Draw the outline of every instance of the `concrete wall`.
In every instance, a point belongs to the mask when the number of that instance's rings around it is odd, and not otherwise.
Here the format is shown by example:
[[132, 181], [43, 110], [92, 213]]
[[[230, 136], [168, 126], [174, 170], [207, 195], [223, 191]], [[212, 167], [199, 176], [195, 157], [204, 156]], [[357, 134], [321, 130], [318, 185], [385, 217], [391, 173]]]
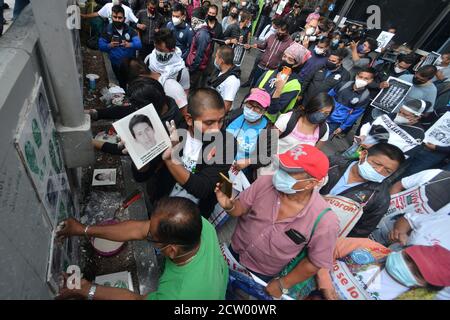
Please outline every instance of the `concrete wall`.
[[42, 77], [52, 111], [53, 116], [57, 115], [55, 96], [50, 84], [45, 62], [42, 57], [38, 43], [38, 35], [30, 5], [27, 7], [16, 22], [0, 40], [0, 138], [0, 203], [0, 299], [48, 299], [53, 298], [46, 283], [46, 271], [49, 252], [51, 233], [51, 228], [45, 220], [45, 210], [36, 193], [12, 141], [19, 123], [19, 115], [25, 108], [38, 79]]

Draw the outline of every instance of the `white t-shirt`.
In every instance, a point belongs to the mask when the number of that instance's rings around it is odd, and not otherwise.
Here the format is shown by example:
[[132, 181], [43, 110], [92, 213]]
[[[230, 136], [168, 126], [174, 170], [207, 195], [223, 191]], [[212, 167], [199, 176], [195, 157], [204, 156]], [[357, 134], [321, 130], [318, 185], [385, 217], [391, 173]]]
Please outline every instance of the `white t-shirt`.
[[[328, 141], [329, 137], [329, 129], [327, 124], [327, 130], [324, 136], [320, 140], [319, 137], [320, 131], [319, 126], [315, 131], [313, 135], [306, 135], [298, 132], [296, 128], [287, 136], [279, 140], [278, 147], [278, 154], [282, 154], [301, 144], [309, 145], [314, 146], [320, 141]], [[286, 132], [288, 124], [293, 113], [289, 112], [280, 116], [275, 125], [281, 132]]]
[[[224, 82], [219, 85], [216, 89], [220, 94], [222, 97], [224, 101], [229, 101], [234, 102], [234, 101], [239, 90], [241, 85], [240, 81], [236, 76], [232, 75], [227, 78]], [[234, 103], [233, 104], [231, 109], [234, 109]], [[221, 73], [217, 76], [220, 76], [224, 73]]]
[[[100, 17], [109, 19], [109, 23], [112, 23], [112, 10], [113, 4], [111, 3], [106, 3], [98, 12], [98, 13]], [[125, 12], [125, 23], [129, 24], [131, 22], [137, 23], [138, 19], [134, 14], [131, 8], [123, 4], [122, 5], [122, 6]]]
[[[182, 159], [184, 167], [191, 173], [195, 172], [196, 167], [198, 159], [199, 159], [202, 148], [202, 141], [195, 139], [189, 134], [187, 136], [186, 143], [183, 149], [183, 154]], [[181, 197], [186, 198], [191, 200], [198, 205], [199, 199], [190, 194], [177, 183], [174, 187], [169, 197]]]
[[176, 103], [179, 109], [183, 109], [182, 108], [187, 106], [188, 102], [187, 100], [187, 96], [182, 86], [176, 80], [172, 79], [166, 79], [164, 83], [162, 84], [164, 89], [165, 94], [175, 100]]

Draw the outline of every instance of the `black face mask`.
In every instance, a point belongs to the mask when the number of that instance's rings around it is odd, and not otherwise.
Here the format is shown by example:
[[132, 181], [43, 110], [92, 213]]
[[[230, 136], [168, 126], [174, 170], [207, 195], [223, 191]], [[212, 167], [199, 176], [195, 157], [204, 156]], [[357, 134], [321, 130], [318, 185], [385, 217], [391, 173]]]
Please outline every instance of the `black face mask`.
[[415, 77], [414, 77], [412, 81], [414, 85], [423, 85], [427, 82], [424, 82]]
[[291, 64], [283, 60], [279, 63], [278, 70], [281, 72], [283, 68], [283, 67], [287, 67], [293, 69], [293, 64]]
[[238, 13], [230, 13], [230, 16], [234, 19], [236, 19], [238, 17]]
[[207, 18], [210, 22], [215, 21], [216, 17], [214, 16], [208, 15]]
[[124, 23], [124, 22], [113, 21], [113, 25], [115, 28], [121, 30], [119, 29], [123, 29]]
[[326, 66], [327, 69], [329, 70], [333, 70], [337, 69], [337, 64], [333, 63], [329, 61], [327, 61]]
[[276, 34], [277, 39], [280, 40], [280, 41], [285, 39], [287, 35], [285, 34]]

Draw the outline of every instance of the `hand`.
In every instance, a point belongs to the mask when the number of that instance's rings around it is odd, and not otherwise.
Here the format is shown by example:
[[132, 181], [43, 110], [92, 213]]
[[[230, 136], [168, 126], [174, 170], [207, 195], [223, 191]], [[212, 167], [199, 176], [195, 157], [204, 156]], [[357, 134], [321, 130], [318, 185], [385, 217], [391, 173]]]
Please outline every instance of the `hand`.
[[80, 17], [83, 18], [85, 18], [89, 15], [81, 13], [80, 13]]
[[241, 35], [239, 38], [239, 43], [243, 43], [244, 39], [243, 35], [242, 37]]
[[352, 50], [356, 50], [358, 45], [358, 43], [354, 41], [353, 40], [350, 44], [350, 47]]
[[129, 153], [126, 147], [126, 143], [125, 141], [121, 139], [121, 137], [117, 135], [118, 144], [118, 148], [121, 149], [122, 149], [122, 154], [124, 155], [128, 155]]
[[234, 174], [238, 174], [241, 171], [247, 168], [250, 164], [250, 163], [249, 159], [241, 159], [243, 160], [235, 161], [233, 164], [231, 168], [231, 169]]
[[432, 151], [436, 151], [437, 147], [436, 145], [430, 143], [426, 143], [425, 145], [428, 149]]
[[441, 81], [443, 81], [445, 78], [445, 76], [443, 72], [441, 71], [443, 70], [439, 70], [436, 75], [436, 78]]
[[340, 300], [339, 296], [337, 294], [336, 290], [333, 288], [329, 289], [320, 289], [321, 292], [325, 299], [328, 300], [333, 301]]
[[84, 234], [84, 230], [87, 227], [76, 220], [72, 218], [69, 218], [59, 224], [57, 230], [56, 235], [58, 238], [62, 238], [74, 236], [79, 236]]
[[406, 246], [409, 238], [407, 234], [402, 232], [401, 232], [395, 228], [389, 233], [389, 239], [391, 242], [392, 243], [399, 243], [403, 246]]
[[225, 39], [225, 45], [230, 45], [231, 43], [231, 39], [227, 39], [226, 41]]
[[289, 79], [289, 77], [285, 77], [285, 80], [279, 72], [275, 81], [275, 87], [277, 92], [281, 93], [284, 87]]
[[335, 136], [336, 136], [342, 133], [344, 131], [340, 128], [336, 129], [333, 134]]
[[390, 87], [390, 85], [387, 81], [383, 81], [385, 82], [380, 83], [379, 88], [381, 89], [385, 89]]
[[365, 141], [366, 137], [367, 136], [355, 136], [354, 138], [354, 142], [358, 144], [361, 144]]
[[143, 31], [145, 31], [147, 27], [145, 24], [137, 24], [137, 28]]
[[215, 194], [216, 192], [216, 197], [220, 206], [227, 211], [231, 210], [234, 206], [233, 201], [224, 194], [221, 190], [222, 185], [223, 184], [219, 183], [216, 185]]
[[127, 41], [123, 41], [122, 44], [123, 47], [127, 48], [131, 48], [132, 46], [132, 44], [131, 43]]
[[90, 282], [84, 279], [81, 279], [80, 287], [82, 288], [78, 289], [68, 289], [67, 286], [67, 280], [69, 276], [67, 273], [63, 273], [62, 275], [64, 279], [64, 283], [58, 294], [55, 299], [58, 300], [80, 299], [86, 299], [88, 295], [90, 289], [92, 285]]
[[265, 289], [268, 294], [277, 299], [280, 299], [282, 296], [283, 295], [281, 290], [280, 288], [280, 284], [278, 279], [273, 279], [267, 286]]
[[302, 44], [305, 48], [309, 48], [310, 43], [310, 39], [309, 36], [305, 36], [303, 41]]
[[176, 121], [172, 120], [169, 123], [168, 120], [165, 124], [167, 129], [169, 133], [169, 137], [172, 143], [172, 146], [176, 146], [179, 142], [179, 137], [175, 122]]
[[111, 48], [119, 47], [120, 45], [120, 43], [118, 42], [111, 42], [109, 45], [110, 49]]

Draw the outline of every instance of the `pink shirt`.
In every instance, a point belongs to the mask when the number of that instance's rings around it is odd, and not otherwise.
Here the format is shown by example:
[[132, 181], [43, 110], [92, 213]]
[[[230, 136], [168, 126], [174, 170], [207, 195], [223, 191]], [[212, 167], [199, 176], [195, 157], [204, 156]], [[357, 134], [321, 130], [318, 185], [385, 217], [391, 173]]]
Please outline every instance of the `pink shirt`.
[[[314, 192], [309, 203], [296, 217], [276, 222], [279, 208], [279, 193], [273, 186], [271, 176], [262, 176], [248, 189], [241, 193], [239, 200], [241, 204], [248, 213], [239, 219], [237, 227], [232, 239], [232, 249], [240, 255], [240, 263], [255, 272], [270, 276], [278, 275], [289, 262], [300, 253], [306, 244], [296, 245], [285, 233], [291, 229], [295, 229], [309, 241], [313, 226], [317, 218], [329, 205], [318, 192]], [[333, 253], [338, 236], [339, 228], [337, 216], [332, 212], [328, 212], [321, 220], [308, 247], [308, 256], [311, 262], [318, 268], [333, 268]]]

